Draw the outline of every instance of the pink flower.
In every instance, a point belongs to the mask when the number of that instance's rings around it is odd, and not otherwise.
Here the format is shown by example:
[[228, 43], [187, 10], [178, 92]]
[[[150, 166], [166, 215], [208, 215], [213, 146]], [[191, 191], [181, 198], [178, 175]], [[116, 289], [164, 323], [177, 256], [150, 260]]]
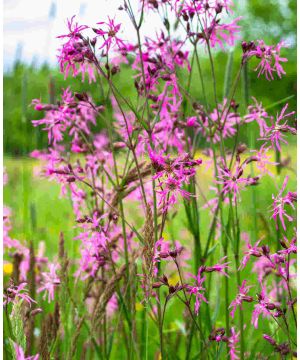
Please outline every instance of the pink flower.
[[249, 43], [243, 42], [242, 45], [244, 53], [243, 59], [245, 60], [254, 56], [260, 59], [260, 62], [255, 70], [256, 72], [258, 69], [258, 78], [261, 74], [265, 74], [267, 80], [274, 80], [273, 72], [276, 72], [281, 79], [281, 75], [285, 73], [282, 67], [281, 62], [285, 62], [289, 61], [285, 58], [280, 57], [280, 51], [282, 47], [286, 47], [283, 41], [282, 41], [275, 46], [269, 46], [265, 44], [263, 40], [258, 40], [256, 45], [253, 41]]
[[204, 275], [202, 278], [202, 270], [203, 269], [199, 268], [197, 276], [191, 275], [191, 277], [195, 279], [195, 284], [194, 286], [188, 285], [187, 286], [188, 293], [195, 296], [195, 303], [194, 310], [196, 315], [198, 315], [199, 309], [202, 302], [203, 301], [207, 303], [209, 303], [203, 294], [205, 290], [205, 289], [202, 285], [206, 278]]
[[236, 127], [240, 124], [241, 119], [239, 115], [235, 112], [229, 112], [228, 110], [227, 99], [225, 98], [222, 104], [218, 104], [218, 108], [213, 110], [209, 115], [209, 118], [205, 117], [203, 123], [201, 126], [201, 131], [207, 139], [207, 141], [211, 141], [210, 135], [207, 131], [208, 127], [211, 122], [217, 127], [217, 131], [215, 131], [212, 141], [216, 143], [220, 142], [221, 138], [226, 139], [224, 138], [229, 138], [235, 135], [236, 131]]
[[281, 254], [287, 255], [290, 254], [296, 254], [297, 252], [297, 240], [295, 236], [288, 244], [288, 242], [285, 236], [284, 238], [284, 241], [281, 242], [281, 244], [284, 244], [284, 250], [279, 250], [278, 253]]
[[[258, 326], [258, 320], [260, 315], [263, 315], [264, 317], [268, 317], [272, 316], [271, 310], [272, 310], [276, 309], [276, 305], [269, 301], [269, 300], [266, 294], [266, 288], [261, 282], [261, 288], [262, 288], [261, 292], [258, 297], [258, 303], [254, 306], [254, 310], [253, 310], [251, 322], [257, 330]], [[274, 313], [273, 316], [276, 316], [276, 313]]]
[[109, 51], [112, 46], [116, 45], [119, 49], [125, 46], [125, 45], [124, 41], [120, 39], [117, 35], [121, 27], [121, 24], [115, 24], [114, 19], [112, 19], [108, 17], [108, 22], [102, 22], [96, 23], [100, 25], [105, 25], [107, 29], [105, 30], [99, 29], [95, 29], [95, 32], [99, 35], [103, 37], [104, 41], [100, 48], [101, 49], [105, 47], [107, 52]]
[[27, 284], [28, 283], [24, 282], [17, 286], [11, 285], [6, 290], [4, 293], [4, 300], [3, 304], [4, 306], [10, 303], [20, 299], [26, 301], [31, 307], [31, 303], [36, 303], [36, 301], [31, 298], [28, 294], [28, 290], [26, 288]]
[[90, 276], [95, 277], [100, 267], [104, 266], [106, 262], [107, 253], [106, 248], [109, 242], [108, 238], [103, 231], [97, 231], [90, 230], [83, 232], [78, 236], [74, 239], [78, 239], [82, 241], [80, 248], [81, 257], [78, 269], [75, 274], [75, 276], [80, 276], [84, 280]]
[[236, 24], [241, 18], [241, 17], [234, 19], [231, 23], [225, 24], [220, 24], [219, 20], [214, 20], [208, 25], [207, 21], [204, 20], [204, 31], [206, 36], [209, 40], [211, 47], [214, 48], [218, 44], [221, 49], [224, 49], [224, 45], [227, 44], [230, 46], [234, 46], [235, 42], [238, 38], [236, 34], [240, 31], [240, 26]]
[[232, 327], [231, 330], [231, 335], [228, 340], [229, 352], [230, 360], [239, 360], [240, 358], [239, 354], [238, 353], [237, 346], [239, 342], [239, 333], [240, 332], [236, 333], [234, 327]]
[[187, 118], [187, 123], [186, 123], [188, 127], [199, 127], [199, 125], [198, 120], [196, 116], [192, 116], [192, 117]]
[[248, 237], [245, 240], [248, 251], [244, 252], [244, 256], [242, 260], [240, 265], [239, 270], [244, 269], [250, 258], [250, 256], [259, 257], [263, 256], [262, 255], [262, 252], [260, 247], [258, 247], [259, 244], [261, 240], [259, 240], [252, 246]]
[[25, 354], [23, 349], [22, 348], [22, 347], [15, 343], [13, 343], [15, 352], [16, 360], [38, 360], [39, 358], [39, 354], [32, 356], [25, 357]]
[[[277, 151], [281, 151], [280, 142], [282, 142], [286, 144], [289, 144], [284, 139], [285, 135], [284, 134], [288, 132], [294, 135], [296, 135], [296, 129], [288, 125], [287, 124], [288, 120], [287, 119], [288, 118], [295, 114], [295, 112], [294, 111], [287, 114], [284, 114], [288, 106], [288, 104], [286, 104], [281, 111], [280, 115], [277, 115], [277, 117], [276, 122], [272, 124], [272, 126], [267, 128], [264, 137], [259, 140], [263, 140], [270, 141], [273, 148], [279, 150]], [[280, 122], [285, 119], [287, 120], [282, 124], [280, 124]]]
[[59, 284], [60, 286], [60, 280], [56, 272], [59, 268], [58, 264], [51, 263], [49, 266], [49, 272], [42, 272], [42, 276], [43, 278], [41, 282], [42, 286], [37, 289], [37, 292], [40, 293], [40, 292], [45, 291], [44, 298], [45, 299], [47, 292], [48, 294], [48, 301], [49, 303], [54, 300], [54, 295], [55, 289]]
[[246, 286], [247, 280], [243, 280], [242, 284], [239, 288], [239, 292], [236, 297], [232, 302], [229, 307], [230, 308], [232, 308], [232, 312], [231, 310], [230, 315], [233, 319], [238, 306], [241, 307], [243, 301], [246, 302], [251, 302], [253, 301], [253, 297], [247, 296], [247, 294], [252, 286]]
[[232, 194], [233, 196], [233, 201], [236, 202], [237, 198], [240, 194], [240, 190], [245, 188], [246, 186], [253, 185], [257, 182], [258, 178], [253, 178], [249, 177], [245, 178], [242, 177], [244, 171], [243, 166], [244, 165], [240, 166], [238, 161], [235, 165], [235, 170], [230, 170], [225, 164], [224, 158], [221, 165], [223, 166], [218, 166], [218, 174], [217, 179], [216, 183], [217, 183], [223, 186], [222, 191], [223, 195]]
[[[59, 105], [51, 105], [44, 104], [41, 110], [46, 110], [46, 114], [45, 118], [38, 120], [33, 120], [32, 122], [34, 126], [45, 125], [44, 130], [48, 132], [48, 136], [49, 144], [53, 143], [54, 146], [63, 141], [65, 135], [69, 135], [73, 137], [72, 142], [72, 150], [75, 152], [82, 152], [87, 150], [81, 135], [91, 135], [90, 125], [96, 125], [96, 112], [90, 100], [87, 96], [87, 101], [77, 102], [75, 97], [72, 94], [69, 87], [65, 89], [64, 88]], [[38, 100], [33, 100], [32, 104], [37, 104]], [[74, 148], [76, 144], [76, 151]]]
[[58, 59], [60, 66], [61, 72], [65, 74], [65, 79], [68, 75], [70, 70], [73, 72], [73, 76], [77, 76], [80, 72], [82, 75], [82, 81], [84, 81], [85, 73], [88, 73], [89, 78], [89, 82], [96, 81], [93, 64], [94, 59], [94, 55], [87, 40], [84, 39], [81, 33], [89, 27], [81, 24], [79, 27], [78, 23], [74, 23], [74, 15], [68, 23], [69, 34], [59, 36], [57, 37], [63, 39], [67, 38], [68, 40], [62, 45]]
[[270, 148], [265, 148], [265, 144], [263, 144], [259, 150], [251, 150], [252, 153], [254, 153], [255, 163], [256, 166], [261, 175], [267, 174], [273, 177], [274, 175], [268, 170], [267, 166], [271, 165], [275, 166], [279, 164], [278, 163], [270, 161], [270, 159], [272, 156], [271, 154], [267, 154], [270, 152]]
[[192, 195], [187, 191], [183, 189], [184, 184], [189, 184], [190, 178], [196, 174], [196, 167], [202, 163], [202, 159], [192, 159], [189, 154], [184, 153], [176, 158], [171, 160], [169, 156], [164, 156], [162, 150], [158, 153], [148, 147], [149, 156], [151, 160], [152, 166], [156, 172], [152, 179], [159, 179], [157, 192], [160, 196], [159, 204], [163, 206], [163, 211], [167, 211], [168, 208], [176, 203], [179, 195], [188, 200]]
[[228, 266], [229, 262], [223, 262], [226, 258], [227, 260], [227, 256], [226, 256], [221, 259], [220, 258], [220, 263], [213, 265], [214, 266], [205, 267], [205, 271], [208, 272], [218, 272], [223, 275], [227, 277], [229, 277], [229, 275], [224, 271], [229, 268]]
[[297, 198], [297, 194], [293, 192], [288, 192], [287, 195], [283, 196], [282, 195], [287, 185], [288, 180], [288, 176], [286, 176], [283, 183], [282, 187], [277, 196], [272, 195], [273, 203], [273, 213], [272, 218], [275, 220], [276, 224], [276, 229], [278, 229], [277, 222], [277, 218], [278, 216], [280, 220], [283, 228], [286, 232], [286, 225], [285, 227], [284, 217], [290, 222], [294, 220], [293, 216], [288, 215], [285, 209], [285, 206], [288, 205], [295, 209], [294, 204], [292, 203], [296, 202]]
[[186, 1], [179, 0], [175, 0], [173, 5], [176, 12], [178, 16], [188, 16], [192, 19], [196, 14], [201, 16], [201, 18], [205, 17], [214, 18], [223, 11], [229, 13], [233, 13], [231, 8], [234, 3], [230, 0], [214, 0], [206, 1], [184, 0]]
[[268, 128], [267, 124], [266, 123], [266, 119], [270, 118], [270, 117], [263, 107], [261, 102], [260, 104], [253, 96], [252, 98], [254, 102], [254, 105], [252, 105], [248, 106], [248, 113], [244, 118], [246, 123], [251, 123], [249, 122], [255, 121], [258, 123], [260, 130], [260, 136], [264, 136], [265, 133]]
[[157, 190], [157, 192], [160, 196], [159, 205], [163, 206], [162, 211], [166, 212], [170, 206], [172, 206], [177, 203], [179, 195], [180, 196], [181, 196], [185, 199], [189, 200], [192, 195], [187, 191], [183, 189], [182, 188], [182, 182], [173, 178], [169, 177], [164, 183], [160, 183], [159, 186], [164, 185], [164, 189], [160, 191]]
[[276, 270], [276, 266], [272, 262], [270, 257], [262, 256], [261, 256], [254, 262], [252, 268], [252, 272], [256, 273], [257, 275], [258, 280], [261, 281], [265, 278], [265, 276]]

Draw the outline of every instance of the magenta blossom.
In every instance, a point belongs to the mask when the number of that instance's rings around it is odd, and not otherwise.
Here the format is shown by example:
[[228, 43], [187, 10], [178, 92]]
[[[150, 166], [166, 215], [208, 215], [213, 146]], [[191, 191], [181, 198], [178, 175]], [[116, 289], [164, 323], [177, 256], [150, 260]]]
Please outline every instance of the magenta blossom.
[[233, 319], [237, 308], [238, 307], [242, 307], [242, 302], [252, 302], [253, 300], [253, 298], [252, 297], [247, 295], [251, 287], [252, 286], [246, 286], [247, 280], [243, 280], [242, 284], [239, 288], [239, 292], [236, 297], [232, 302], [229, 307], [230, 308], [232, 308], [232, 312], [231, 310], [230, 315]]
[[195, 279], [195, 285], [191, 286], [192, 285], [187, 285], [187, 289], [188, 293], [195, 296], [195, 303], [194, 310], [196, 315], [198, 315], [201, 303], [204, 301], [204, 302], [209, 303], [203, 294], [204, 291], [205, 293], [205, 288], [202, 286], [204, 281], [207, 279], [204, 275], [202, 278], [202, 270], [203, 269], [199, 268], [197, 276], [191, 275], [191, 277]]
[[292, 203], [296, 202], [297, 198], [297, 194], [294, 192], [289, 192], [284, 196], [283, 197], [283, 193], [286, 188], [289, 177], [287, 175], [285, 178], [281, 189], [276, 197], [274, 195], [272, 196], [273, 202], [273, 213], [272, 218], [275, 220], [276, 224], [276, 229], [278, 229], [277, 220], [278, 216], [283, 228], [286, 232], [286, 227], [284, 219], [285, 218], [290, 222], [294, 220], [293, 216], [288, 215], [285, 208], [287, 205], [295, 209], [294, 204]]
[[[265, 140], [270, 142], [273, 148], [279, 150], [277, 151], [281, 151], [280, 141], [286, 144], [288, 144], [286, 140], [284, 140], [285, 135], [283, 134], [288, 133], [290, 133], [294, 135], [296, 135], [296, 129], [292, 127], [287, 124], [288, 120], [287, 118], [291, 117], [296, 113], [293, 111], [289, 113], [285, 114], [285, 112], [288, 106], [288, 104], [286, 104], [282, 109], [280, 114], [278, 115], [277, 116], [276, 122], [271, 125], [271, 127], [268, 127], [263, 138], [259, 139], [261, 140]], [[279, 124], [283, 120], [284, 120], [283, 124]]]
[[259, 58], [260, 62], [255, 70], [258, 71], [258, 77], [264, 74], [267, 80], [273, 80], [274, 78], [273, 73], [276, 72], [280, 79], [285, 72], [281, 64], [283, 62], [287, 62], [287, 59], [280, 56], [280, 52], [282, 47], [286, 47], [283, 41], [282, 41], [275, 46], [273, 45], [269, 46], [265, 44], [263, 40], [258, 40], [256, 45], [253, 41], [249, 43], [243, 42], [242, 45], [244, 53], [244, 60], [253, 57]]
[[262, 252], [260, 247], [258, 247], [259, 244], [261, 240], [259, 240], [252, 246], [248, 237], [245, 238], [246, 246], [248, 249], [248, 251], [244, 252], [244, 256], [242, 260], [240, 265], [239, 270], [244, 269], [249, 260], [251, 256], [257, 257], [261, 257], [262, 256]]
[[224, 158], [221, 165], [223, 166], [218, 166], [218, 171], [219, 175], [217, 177], [216, 183], [222, 185], [222, 193], [225, 195], [232, 194], [234, 203], [237, 199], [240, 194], [240, 190], [245, 188], [246, 186], [255, 185], [260, 178], [242, 177], [244, 170], [244, 166], [246, 163], [240, 166], [238, 161], [235, 165], [235, 170], [230, 170], [225, 164]]
[[240, 116], [235, 112], [230, 112], [226, 109], [228, 109], [228, 101], [225, 97], [222, 104], [218, 104], [218, 108], [213, 110], [209, 115], [210, 116], [203, 119], [203, 123], [200, 128], [204, 136], [206, 136], [208, 141], [212, 141], [209, 133], [207, 133], [207, 129], [210, 123], [213, 123], [217, 128], [212, 139], [213, 143], [219, 143], [223, 137], [223, 139], [233, 137], [236, 133], [236, 127], [240, 124], [241, 120]]
[[112, 19], [108, 17], [108, 22], [101, 22], [97, 23], [97, 24], [106, 26], [106, 30], [100, 29], [95, 29], [95, 32], [99, 35], [103, 37], [104, 41], [100, 48], [100, 49], [105, 48], [106, 48], [107, 52], [111, 49], [110, 48], [117, 44], [118, 49], [125, 47], [125, 45], [124, 41], [120, 39], [117, 35], [120, 30], [121, 26], [121, 24], [115, 24], [114, 19]]
[[281, 242], [282, 245], [284, 245], [284, 249], [277, 252], [280, 254], [288, 255], [291, 254], [296, 254], [297, 252], [297, 240], [295, 236], [289, 243], [286, 237], [284, 235], [284, 241]]
[[266, 287], [261, 282], [261, 288], [262, 288], [261, 292], [258, 296], [258, 303], [254, 306], [254, 310], [253, 310], [251, 322], [256, 329], [258, 328], [258, 320], [260, 315], [262, 315], [265, 317], [277, 316], [276, 312], [275, 311], [272, 315], [271, 311], [276, 309], [276, 305], [271, 302], [267, 296], [266, 291]]
[[[158, 189], [157, 192], [160, 196], [159, 205], [162, 205], [162, 209], [165, 213], [171, 205], [172, 206], [176, 204], [179, 196], [187, 200], [189, 200], [191, 196], [194, 196], [192, 194], [182, 188], [182, 182], [174, 178], [170, 177], [164, 182], [164, 189], [159, 191]], [[162, 183], [159, 183], [159, 186], [163, 185]]]
[[205, 271], [208, 272], [218, 272], [223, 275], [227, 277], [229, 277], [229, 276], [226, 271], [229, 267], [228, 266], [229, 262], [224, 262], [227, 258], [227, 256], [224, 257], [220, 259], [220, 263], [213, 265], [214, 266], [205, 267]]
[[96, 81], [94, 73], [95, 69], [93, 65], [94, 55], [87, 40], [85, 40], [82, 34], [83, 31], [89, 27], [84, 25], [80, 25], [74, 22], [75, 15], [68, 22], [69, 34], [59, 36], [57, 37], [65, 40], [67, 37], [67, 41], [62, 45], [58, 58], [61, 72], [65, 74], [66, 79], [71, 69], [73, 76], [77, 76], [80, 72], [82, 75], [82, 81], [84, 81], [85, 73], [87, 73], [89, 78], [89, 82]]
[[236, 23], [241, 19], [240, 17], [235, 19], [230, 23], [226, 24], [222, 24], [218, 21], [213, 20], [209, 25], [204, 20], [204, 30], [206, 38], [208, 39], [212, 48], [216, 47], [217, 43], [221, 49], [224, 49], [224, 45], [227, 44], [230, 46], [234, 46], [235, 42], [238, 38], [237, 34], [240, 30], [240, 26]]

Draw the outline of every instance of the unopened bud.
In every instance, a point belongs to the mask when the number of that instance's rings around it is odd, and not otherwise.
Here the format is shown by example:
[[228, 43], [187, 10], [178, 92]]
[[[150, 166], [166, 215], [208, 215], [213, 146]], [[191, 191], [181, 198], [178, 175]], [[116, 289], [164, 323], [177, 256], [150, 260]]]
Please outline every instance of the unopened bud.
[[38, 309], [35, 309], [30, 312], [30, 316], [35, 316], [43, 311], [41, 308], [36, 308]]
[[268, 341], [271, 345], [275, 346], [276, 344], [276, 342], [271, 336], [264, 334], [263, 337], [266, 341]]
[[95, 36], [94, 38], [90, 40], [91, 45], [94, 47], [96, 45], [97, 39]]
[[80, 101], [88, 101], [88, 97], [86, 93], [84, 92], [82, 93], [75, 93], [75, 97]]
[[276, 308], [275, 304], [271, 303], [268, 303], [264, 306], [269, 310], [274, 310]]
[[270, 249], [268, 245], [263, 245], [262, 247], [263, 253], [264, 255], [268, 255], [270, 253]]
[[120, 67], [116, 65], [114, 65], [111, 70], [111, 74], [114, 75], [118, 73], [119, 71], [120, 73]]
[[239, 144], [237, 148], [237, 153], [240, 154], [241, 154], [247, 150], [247, 146], [244, 144]]
[[160, 288], [163, 284], [159, 282], [154, 282], [156, 283], [153, 283], [152, 287], [155, 288]]
[[253, 302], [253, 297], [245, 295], [243, 296], [242, 297], [242, 301], [248, 302], [250, 302], [248, 303]]
[[69, 183], [75, 182], [76, 180], [76, 178], [72, 176], [68, 178], [67, 181]]

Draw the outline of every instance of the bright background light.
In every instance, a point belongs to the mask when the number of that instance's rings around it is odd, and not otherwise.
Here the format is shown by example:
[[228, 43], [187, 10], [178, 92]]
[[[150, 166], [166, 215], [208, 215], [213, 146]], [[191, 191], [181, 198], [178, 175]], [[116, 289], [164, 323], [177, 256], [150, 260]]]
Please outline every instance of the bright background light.
[[[78, 0], [4, 0], [3, 6], [4, 10], [4, 17], [3, 21], [4, 33], [4, 69], [6, 70], [10, 68], [16, 59], [28, 63], [34, 62], [40, 64], [46, 61], [52, 65], [56, 64], [57, 49], [60, 43], [56, 36], [67, 33], [66, 23], [68, 18], [76, 15], [79, 23], [91, 26], [101, 21], [105, 21], [108, 16], [115, 17], [116, 21], [122, 23], [122, 30], [123, 34], [122, 38], [135, 42], [136, 35], [128, 16], [125, 11], [118, 10], [119, 6], [124, 2], [121, 0], [89, 0], [87, 1]], [[158, 15], [152, 13], [147, 18], [142, 28], [145, 35], [153, 35], [161, 26], [161, 20]], [[132, 6], [137, 7], [139, 2], [138, 0], [131, 0]]]
[[[123, 4], [123, 0], [3, 0], [4, 15], [3, 19], [4, 39], [4, 70], [8, 70], [17, 59], [29, 64], [33, 62], [37, 65], [47, 62], [52, 65], [57, 65], [56, 54], [61, 42], [55, 36], [67, 33], [67, 19], [76, 14], [78, 23], [93, 26], [98, 22], [107, 20], [107, 16], [114, 17], [118, 23], [122, 23], [122, 38], [136, 44], [136, 35], [127, 13], [117, 9]], [[245, 21], [247, 31], [247, 24], [252, 24], [250, 32], [257, 39], [264, 38], [268, 35], [283, 36], [281, 27], [275, 24], [268, 23], [268, 25], [258, 22], [251, 23], [246, 6], [251, 7], [251, 0], [234, 0], [236, 16], [241, 15]], [[162, 28], [162, 20], [156, 12], [151, 11], [144, 19], [142, 30], [143, 35], [154, 37], [156, 32]], [[287, 5], [287, 0], [275, 1], [277, 11], [283, 13], [285, 21], [289, 21], [292, 14]], [[295, 33], [284, 34], [285, 41], [291, 46], [295, 46]], [[136, 10], [141, 1], [139, 0], [129, 0]], [[179, 27], [179, 35], [184, 36], [184, 32]]]

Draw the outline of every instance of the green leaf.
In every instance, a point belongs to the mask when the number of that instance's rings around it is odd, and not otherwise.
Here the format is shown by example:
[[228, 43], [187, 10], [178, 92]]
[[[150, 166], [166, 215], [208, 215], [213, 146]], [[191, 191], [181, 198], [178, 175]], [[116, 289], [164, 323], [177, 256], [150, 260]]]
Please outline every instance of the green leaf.
[[215, 251], [215, 250], [219, 245], [219, 243], [216, 243], [213, 247], [209, 249], [207, 253], [207, 257]]
[[9, 316], [11, 324], [12, 330], [12, 332], [16, 340], [16, 343], [24, 349], [26, 349], [26, 339], [24, 331], [24, 325], [22, 320], [21, 311], [22, 304], [23, 300], [22, 300], [13, 304], [12, 311], [10, 315]]
[[277, 106], [278, 105], [283, 104], [281, 103], [285, 103], [289, 100], [291, 99], [296, 95], [292, 95], [290, 96], [289, 96], [283, 99], [278, 101], [271, 104], [266, 107], [265, 106], [265, 110], [267, 110]]

